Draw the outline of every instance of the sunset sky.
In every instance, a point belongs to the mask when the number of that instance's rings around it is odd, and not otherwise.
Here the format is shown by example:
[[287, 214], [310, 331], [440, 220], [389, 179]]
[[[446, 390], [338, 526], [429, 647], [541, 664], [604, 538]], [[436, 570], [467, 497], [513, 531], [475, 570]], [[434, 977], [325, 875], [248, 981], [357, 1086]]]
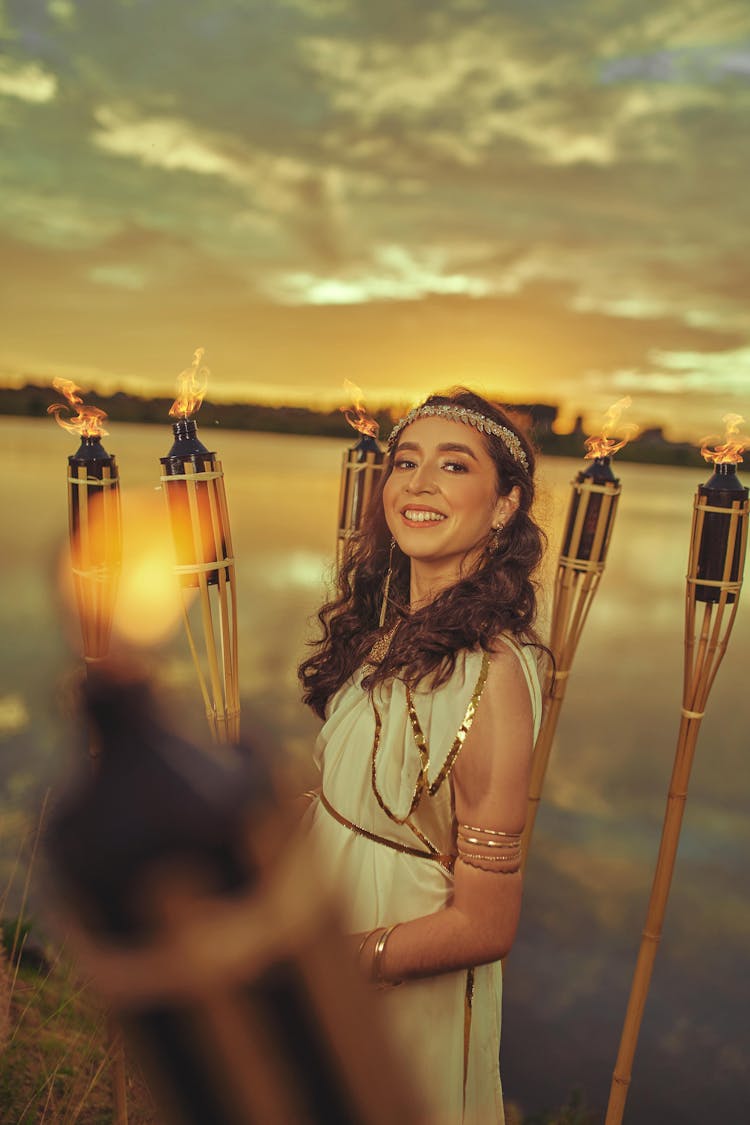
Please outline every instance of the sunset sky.
[[750, 415], [750, 137], [750, 5], [745, 1], [580, 0], [0, 0], [0, 243], [3, 267], [0, 382], [15, 384], [66, 375], [84, 387], [168, 395], [198, 345], [206, 348], [211, 397], [336, 405], [345, 377], [361, 385], [368, 404], [409, 403], [432, 389], [461, 381], [507, 401], [557, 401], [565, 424], [579, 411], [594, 421], [616, 398], [634, 397], [628, 420], [694, 439], [721, 431], [725, 412]]

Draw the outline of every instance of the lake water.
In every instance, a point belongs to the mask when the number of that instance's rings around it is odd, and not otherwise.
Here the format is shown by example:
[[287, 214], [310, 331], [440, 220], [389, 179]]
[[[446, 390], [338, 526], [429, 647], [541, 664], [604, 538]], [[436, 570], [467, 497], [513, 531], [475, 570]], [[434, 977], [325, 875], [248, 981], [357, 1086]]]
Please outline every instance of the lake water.
[[[685, 570], [694, 491], [707, 472], [615, 463], [623, 487], [608, 563], [577, 653], [557, 733], [527, 871], [522, 925], [506, 970], [502, 1066], [506, 1096], [531, 1112], [562, 1104], [573, 1084], [583, 1085], [589, 1105], [604, 1111], [656, 856], [681, 707]], [[636, 1056], [625, 1121], [647, 1125], [745, 1121], [748, 1107], [750, 895], [747, 890], [750, 786], [748, 659], [750, 651], [750, 592], [745, 591], [728, 652], [710, 697], [699, 740], [666, 921]], [[319, 724], [299, 704], [295, 670], [332, 565], [341, 456], [345, 441], [222, 432], [217, 427], [199, 435], [224, 464], [237, 567], [243, 729], [270, 739], [294, 762], [306, 763]], [[0, 628], [0, 853], [6, 878], [29, 812], [68, 759], [69, 724], [60, 706], [79, 661], [62, 627], [55, 570], [67, 537], [66, 458], [77, 444], [50, 421], [0, 419], [0, 439], [4, 453]], [[171, 438], [170, 428], [113, 426], [104, 446], [119, 459], [126, 535], [139, 490], [153, 494]], [[550, 535], [549, 571], [553, 572], [572, 479], [583, 463], [550, 458], [541, 462], [538, 517]], [[179, 632], [157, 653], [166, 693], [187, 725], [202, 723], [187, 646]]]

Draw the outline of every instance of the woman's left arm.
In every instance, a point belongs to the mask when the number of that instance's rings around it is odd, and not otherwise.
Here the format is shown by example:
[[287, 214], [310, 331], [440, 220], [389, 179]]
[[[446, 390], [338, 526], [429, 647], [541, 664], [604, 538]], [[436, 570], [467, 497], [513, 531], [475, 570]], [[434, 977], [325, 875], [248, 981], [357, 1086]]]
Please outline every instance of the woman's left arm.
[[[485, 686], [470, 732], [452, 770], [456, 816], [459, 827], [459, 854], [456, 861], [453, 900], [441, 911], [399, 924], [389, 935], [379, 960], [380, 978], [385, 982], [437, 974], [499, 960], [510, 950], [519, 921], [522, 883], [515, 846], [525, 823], [533, 733], [533, 720], [528, 686], [517, 656], [501, 643], [492, 657]], [[382, 927], [365, 940], [360, 953], [364, 965], [372, 962]]]

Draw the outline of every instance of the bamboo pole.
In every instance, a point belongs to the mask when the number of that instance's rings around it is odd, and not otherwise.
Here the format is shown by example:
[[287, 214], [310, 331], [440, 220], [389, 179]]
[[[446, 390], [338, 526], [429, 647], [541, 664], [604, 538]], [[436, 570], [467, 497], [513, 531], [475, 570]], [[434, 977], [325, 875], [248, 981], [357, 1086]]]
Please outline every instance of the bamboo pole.
[[544, 686], [542, 720], [533, 752], [526, 820], [522, 840], [522, 870], [526, 864], [555, 734], [575, 654], [604, 568], [621, 489], [618, 481], [610, 472], [608, 459], [601, 458], [586, 472], [580, 473], [572, 483], [571, 500], [556, 573], [549, 645], [554, 657], [554, 668], [548, 671]]
[[[747, 539], [748, 507], [747, 489], [727, 506], [706, 503], [706, 489], [699, 489], [695, 499], [685, 599], [685, 658], [682, 707], [674, 762], [669, 787], [660, 843], [648, 906], [612, 1080], [605, 1125], [621, 1125], [631, 1077], [633, 1062], [674, 870], [694, 753], [710, 690], [726, 650], [738, 607]], [[718, 578], [708, 578], [701, 564], [701, 550], [706, 541], [706, 515], [713, 515], [727, 521], [723, 564]], [[697, 601], [703, 601], [703, 614], [697, 614]]]

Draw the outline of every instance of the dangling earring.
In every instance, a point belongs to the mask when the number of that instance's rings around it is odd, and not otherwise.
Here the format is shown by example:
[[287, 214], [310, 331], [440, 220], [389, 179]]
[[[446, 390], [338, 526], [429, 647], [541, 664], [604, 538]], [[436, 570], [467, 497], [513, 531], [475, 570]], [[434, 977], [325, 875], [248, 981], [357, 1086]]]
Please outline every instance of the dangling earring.
[[493, 555], [499, 550], [500, 544], [500, 534], [505, 525], [502, 522], [497, 525], [493, 525], [488, 539], [487, 550], [488, 554]]
[[395, 538], [391, 537], [388, 566], [384, 581], [379, 622], [379, 627], [383, 627], [386, 618], [390, 585], [391, 581], [393, 553], [396, 543]]

